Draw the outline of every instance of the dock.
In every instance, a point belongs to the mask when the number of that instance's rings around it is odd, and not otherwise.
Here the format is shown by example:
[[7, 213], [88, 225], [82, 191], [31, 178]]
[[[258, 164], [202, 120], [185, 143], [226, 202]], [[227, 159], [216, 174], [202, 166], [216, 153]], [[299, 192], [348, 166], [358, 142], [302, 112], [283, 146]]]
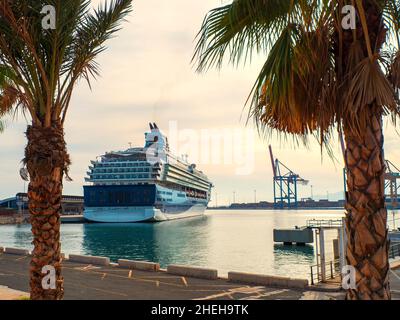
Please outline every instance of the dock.
[[294, 243], [301, 246], [314, 242], [313, 229], [306, 227], [300, 227], [302, 228], [286, 229], [273, 229], [273, 238], [274, 242], [282, 243], [285, 245], [291, 245]]
[[[109, 258], [74, 255], [69, 255], [62, 265], [65, 293], [64, 300], [340, 300], [344, 299], [345, 292], [339, 288], [332, 290], [332, 286], [324, 284], [303, 287], [305, 280], [297, 279], [288, 284], [288, 278], [236, 272], [230, 272], [227, 278], [218, 276], [216, 270], [186, 266], [170, 266], [166, 269], [160, 269], [158, 263], [121, 260], [116, 263], [110, 263]], [[8, 297], [18, 300], [27, 298], [29, 290], [29, 268], [30, 256], [28, 250], [8, 248], [0, 248], [0, 300]], [[400, 300], [400, 259], [391, 259], [390, 279], [393, 299]]]
[[[143, 270], [134, 269], [134, 265], [124, 260], [124, 264], [109, 263], [109, 258], [76, 256], [71, 255], [69, 259], [63, 261], [62, 271], [65, 282], [65, 300], [72, 300], [76, 299], [93, 300], [113, 299], [118, 300], [232, 300], [298, 300], [308, 296], [312, 296], [312, 288], [306, 287], [302, 289], [285, 287], [285, 278], [263, 276], [241, 273], [233, 273], [234, 281], [218, 276], [214, 278], [215, 272], [211, 270], [192, 267], [170, 266], [166, 269], [153, 268], [155, 264], [143, 262], [135, 267]], [[11, 250], [13, 254], [5, 252], [0, 253], [0, 286], [8, 287], [19, 292], [29, 292], [29, 268], [30, 256], [26, 255], [26, 251]], [[259, 285], [246, 283], [246, 278], [252, 281], [277, 281], [278, 286], [274, 285]], [[327, 293], [332, 298], [333, 293]], [[278, 280], [282, 282], [280, 287]]]

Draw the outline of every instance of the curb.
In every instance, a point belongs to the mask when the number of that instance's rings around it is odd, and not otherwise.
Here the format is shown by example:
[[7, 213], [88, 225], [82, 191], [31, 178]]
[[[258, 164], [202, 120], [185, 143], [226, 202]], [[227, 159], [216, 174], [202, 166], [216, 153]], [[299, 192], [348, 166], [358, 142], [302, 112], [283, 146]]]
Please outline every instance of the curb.
[[95, 265], [108, 266], [110, 265], [110, 258], [106, 257], [91, 256], [75, 255], [70, 254], [68, 258], [69, 261], [74, 262], [91, 264]]
[[9, 254], [20, 255], [25, 256], [29, 256], [30, 254], [29, 250], [16, 248], [9, 248], [7, 247], [3, 249], [3, 252]]
[[398, 269], [400, 266], [400, 259], [394, 259], [392, 260], [391, 258], [390, 265], [390, 269]]
[[277, 287], [288, 288], [301, 289], [305, 289], [309, 287], [308, 280], [304, 279], [296, 279], [285, 277], [271, 276], [259, 274], [246, 273], [240, 272], [228, 272], [228, 281], [247, 284], [260, 285], [268, 287]]
[[210, 269], [191, 266], [173, 265], [169, 265], [167, 268], [167, 273], [175, 275], [192, 277], [195, 278], [205, 279], [210, 280], [217, 280], [218, 278], [218, 271], [214, 269]]
[[122, 259], [118, 259], [118, 266], [122, 268], [129, 268], [139, 270], [156, 272], [160, 270], [160, 265], [157, 263], [150, 262], [144, 261], [138, 261]]
[[309, 286], [307, 289], [310, 291], [322, 292], [331, 293], [336, 293], [341, 292], [343, 291], [342, 287], [339, 286], [335, 287], [331, 287]]

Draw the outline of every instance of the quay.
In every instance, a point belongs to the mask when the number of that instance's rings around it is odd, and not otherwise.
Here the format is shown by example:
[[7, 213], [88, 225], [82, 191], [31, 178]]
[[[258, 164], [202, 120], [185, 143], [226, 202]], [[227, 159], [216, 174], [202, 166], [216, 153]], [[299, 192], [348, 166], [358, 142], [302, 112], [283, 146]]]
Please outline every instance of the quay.
[[[307, 280], [296, 279], [290, 280], [289, 278], [258, 275], [248, 273], [230, 272], [228, 278], [218, 277], [216, 270], [184, 266], [170, 266], [166, 269], [160, 269], [157, 263], [120, 260], [116, 263], [110, 263], [109, 258], [74, 255], [70, 255], [62, 264], [65, 292], [65, 300], [343, 300], [345, 293], [338, 287], [334, 288], [325, 285], [309, 286]], [[8, 248], [0, 248], [0, 300], [5, 299], [23, 300], [29, 298], [29, 268], [30, 256], [28, 250]], [[400, 259], [391, 261], [390, 279], [393, 299], [400, 300]]]
[[[101, 300], [105, 299], [128, 300], [256, 300], [297, 300], [309, 297], [322, 296], [326, 299], [343, 299], [343, 293], [323, 293], [315, 291], [310, 287], [298, 288], [258, 285], [241, 282], [248, 274], [232, 273], [237, 281], [233, 282], [226, 278], [208, 276], [216, 271], [201, 268], [198, 273], [197, 268], [191, 267], [169, 266], [173, 273], [169, 273], [166, 269], [150, 268], [146, 271], [146, 267], [155, 266], [151, 263], [138, 264], [140, 269], [134, 269], [135, 265], [131, 265], [124, 259], [120, 265], [111, 263], [105, 258], [75, 256], [71, 255], [69, 259], [63, 260], [63, 274], [65, 281], [65, 300]], [[5, 252], [0, 253], [0, 286], [11, 288], [11, 292], [29, 292], [29, 265], [30, 257], [25, 250], [18, 251], [14, 249], [13, 254]], [[263, 281], [277, 278], [279, 277], [265, 277], [257, 280]]]

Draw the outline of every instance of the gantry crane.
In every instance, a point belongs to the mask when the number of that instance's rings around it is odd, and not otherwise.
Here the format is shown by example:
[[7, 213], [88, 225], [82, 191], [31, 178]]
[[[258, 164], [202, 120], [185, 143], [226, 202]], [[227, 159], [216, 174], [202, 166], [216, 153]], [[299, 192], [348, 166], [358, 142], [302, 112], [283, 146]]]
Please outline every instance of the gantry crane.
[[[396, 182], [400, 179], [400, 170], [389, 160], [385, 160], [385, 168], [384, 181], [385, 191], [384, 189], [385, 195], [386, 201], [385, 201], [387, 209], [392, 210], [393, 218], [393, 227], [395, 230], [396, 220], [395, 215], [396, 211], [399, 207], [400, 183]], [[347, 191], [347, 184], [346, 169], [344, 169], [344, 188], [345, 194]]]
[[400, 177], [400, 171], [390, 160], [386, 160], [385, 163], [386, 163], [385, 182], [385, 195], [387, 199], [391, 200], [387, 202], [387, 207], [390, 209], [397, 209], [399, 204], [398, 201], [400, 184], [396, 182]]
[[274, 158], [271, 145], [270, 144], [269, 149], [273, 173], [274, 204], [274, 208], [295, 208], [298, 206], [297, 183], [304, 185], [307, 185], [309, 181], [302, 178], [277, 159]]

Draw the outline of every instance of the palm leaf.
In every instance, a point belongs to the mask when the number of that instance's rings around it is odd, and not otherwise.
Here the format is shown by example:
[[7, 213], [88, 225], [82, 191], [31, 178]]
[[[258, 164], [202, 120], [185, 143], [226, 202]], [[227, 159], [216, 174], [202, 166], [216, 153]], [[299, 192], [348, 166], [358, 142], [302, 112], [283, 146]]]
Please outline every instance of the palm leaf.
[[198, 41], [193, 59], [198, 61], [198, 70], [201, 71], [215, 65], [220, 67], [227, 52], [232, 63], [238, 63], [241, 58], [249, 59], [254, 52], [266, 51], [272, 44], [287, 25], [289, 20], [290, 13], [299, 0], [235, 0], [231, 4], [211, 10], [205, 18], [202, 27], [198, 34]]
[[372, 61], [368, 58], [363, 59], [352, 72], [351, 77], [346, 86], [344, 96], [344, 104], [345, 108], [343, 117], [356, 131], [363, 130], [366, 126], [367, 118], [363, 118], [370, 113], [365, 112], [364, 108], [370, 108], [372, 104], [380, 106], [385, 113], [393, 112], [396, 113], [398, 112], [397, 104], [395, 100], [395, 94], [393, 88], [386, 77], [378, 63], [377, 57], [376, 55]]
[[326, 40], [328, 30], [319, 29], [312, 32], [307, 32], [295, 26], [288, 26], [273, 47], [253, 89], [249, 117], [254, 119], [258, 128], [262, 130], [276, 129], [281, 132], [298, 135], [304, 138], [318, 128], [324, 132], [329, 130], [334, 121], [335, 115], [334, 107], [335, 81], [330, 49]]
[[[48, 125], [52, 119], [65, 118], [74, 87], [78, 80], [83, 77], [90, 83], [90, 78], [95, 77], [100, 73], [95, 58], [105, 50], [105, 41], [111, 38], [119, 28], [120, 24], [131, 10], [132, 0], [115, 0], [107, 1], [92, 13], [90, 9], [90, 0], [16, 0], [11, 2], [7, 0], [0, 0], [0, 63], [12, 69], [15, 75], [12, 81], [12, 86], [19, 91], [19, 97], [24, 99], [27, 108], [32, 117], [34, 123]], [[57, 11], [56, 29], [43, 30], [41, 23], [43, 16], [40, 11], [46, 5], [53, 5]]]

